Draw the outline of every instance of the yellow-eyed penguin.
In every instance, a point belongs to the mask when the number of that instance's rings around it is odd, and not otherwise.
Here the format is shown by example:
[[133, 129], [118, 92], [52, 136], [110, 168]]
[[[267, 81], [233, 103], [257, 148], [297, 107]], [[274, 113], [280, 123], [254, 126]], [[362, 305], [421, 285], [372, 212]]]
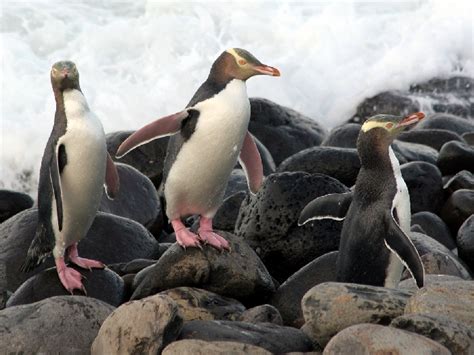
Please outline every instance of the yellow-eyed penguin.
[[344, 220], [342, 231], [336, 268], [338, 281], [350, 282], [395, 288], [399, 284], [404, 264], [420, 288], [424, 285], [424, 268], [418, 252], [409, 237], [411, 216], [408, 190], [401, 174], [399, 163], [390, 145], [394, 139], [402, 130], [424, 118], [424, 113], [418, 112], [405, 117], [381, 114], [371, 117], [362, 125], [357, 144], [358, 153], [361, 161], [361, 167], [353, 191], [341, 194], [332, 194], [320, 197], [309, 203], [301, 213], [299, 221], [300, 225], [312, 220], [327, 219]]
[[104, 131], [100, 121], [91, 111], [79, 86], [79, 75], [75, 63], [68, 61], [61, 61], [54, 64], [51, 71], [51, 81], [56, 103], [54, 125], [43, 155], [40, 172], [38, 192], [38, 223], [36, 233], [28, 251], [26, 259], [22, 267], [24, 271], [32, 270], [52, 252], [54, 256], [56, 266], [60, 281], [67, 290], [72, 293], [74, 289], [85, 290], [81, 280], [81, 273], [65, 265], [65, 256], [71, 262], [83, 268], [104, 268], [102, 262], [78, 257], [77, 244], [87, 233], [97, 213], [102, 195], [102, 189], [105, 183], [107, 195], [112, 198], [117, 194], [119, 186], [119, 177], [115, 166], [107, 151]]
[[[263, 172], [261, 159], [254, 140], [248, 129], [250, 114], [250, 105], [246, 89], [246, 80], [255, 75], [280, 76], [279, 70], [263, 64], [245, 49], [233, 48], [222, 53], [213, 64], [207, 80], [201, 85], [184, 110], [172, 115], [161, 118], [140, 129], [125, 140], [117, 150], [116, 157], [121, 157], [137, 147], [160, 137], [171, 136], [164, 165], [162, 188], [166, 202], [166, 215], [170, 220], [176, 235], [177, 242], [184, 247], [200, 247], [200, 243], [206, 243], [218, 249], [229, 249], [229, 242], [213, 231], [212, 220], [222, 200], [230, 174], [238, 159], [245, 172], [251, 192], [256, 192], [263, 181]], [[200, 223], [197, 235], [187, 229], [180, 219], [189, 215], [200, 215]]]

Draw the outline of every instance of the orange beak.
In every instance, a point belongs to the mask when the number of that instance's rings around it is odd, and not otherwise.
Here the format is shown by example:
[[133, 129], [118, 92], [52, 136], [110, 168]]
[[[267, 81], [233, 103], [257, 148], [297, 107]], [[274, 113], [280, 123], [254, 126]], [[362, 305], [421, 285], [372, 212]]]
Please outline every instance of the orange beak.
[[403, 119], [398, 125], [398, 127], [402, 127], [410, 125], [416, 123], [421, 120], [425, 117], [425, 114], [422, 112], [418, 112], [409, 115], [404, 118]]
[[276, 76], [280, 76], [280, 71], [276, 68], [270, 66], [264, 65], [259, 65], [252, 67], [259, 73], [265, 75]]

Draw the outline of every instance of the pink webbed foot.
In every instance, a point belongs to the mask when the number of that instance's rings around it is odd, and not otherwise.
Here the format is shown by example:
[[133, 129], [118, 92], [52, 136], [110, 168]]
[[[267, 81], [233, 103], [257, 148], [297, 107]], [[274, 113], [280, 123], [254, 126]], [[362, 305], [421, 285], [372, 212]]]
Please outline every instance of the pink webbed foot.
[[75, 243], [68, 248], [68, 252], [69, 260], [76, 265], [82, 268], [91, 270], [93, 268], [104, 268], [105, 266], [102, 262], [94, 260], [79, 257], [77, 247], [77, 243]]
[[193, 247], [202, 248], [199, 240], [197, 235], [187, 229], [182, 222], [178, 219], [179, 220], [172, 220], [172, 225], [175, 232], [176, 238], [178, 244], [185, 249], [188, 247]]
[[212, 224], [212, 219], [201, 216], [200, 223], [200, 227], [198, 231], [198, 235], [200, 240], [204, 243], [206, 243], [219, 250], [226, 250], [230, 251], [230, 245], [228, 241], [218, 234], [213, 231]]
[[69, 293], [73, 294], [74, 289], [78, 289], [86, 294], [86, 291], [81, 281], [82, 275], [76, 270], [66, 266], [65, 262], [63, 257], [55, 259], [56, 266], [59, 278], [62, 284]]

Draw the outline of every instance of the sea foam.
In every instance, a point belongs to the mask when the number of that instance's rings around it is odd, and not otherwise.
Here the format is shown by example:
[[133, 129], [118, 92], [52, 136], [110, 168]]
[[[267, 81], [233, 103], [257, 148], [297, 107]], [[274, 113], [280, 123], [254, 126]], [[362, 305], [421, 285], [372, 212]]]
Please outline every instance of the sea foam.
[[206, 77], [213, 60], [227, 47], [240, 47], [247, 49], [265, 63], [280, 68], [281, 78], [259, 77], [248, 81], [249, 96], [261, 96], [298, 110], [330, 128], [348, 119], [362, 100], [384, 90], [406, 89], [413, 83], [459, 73], [472, 76], [474, 72], [472, 8], [471, 1], [404, 1], [390, 2], [352, 1], [312, 2], [202, 2], [104, 1], [73, 1], [19, 1], [2, 3], [1, 28], [1, 106], [0, 187], [35, 193], [41, 157], [52, 126], [55, 106], [49, 80], [50, 67], [56, 61], [66, 59], [76, 61], [81, 77], [81, 86], [90, 106], [101, 119], [106, 132], [137, 128], [160, 116], [178, 111], [185, 106], [198, 86]]

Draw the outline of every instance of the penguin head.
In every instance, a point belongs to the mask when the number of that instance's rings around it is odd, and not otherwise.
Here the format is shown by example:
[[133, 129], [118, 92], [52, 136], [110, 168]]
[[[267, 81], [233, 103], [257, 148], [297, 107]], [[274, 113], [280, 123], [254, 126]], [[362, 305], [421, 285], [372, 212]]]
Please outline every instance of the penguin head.
[[371, 155], [378, 151], [383, 152], [387, 152], [388, 148], [398, 134], [402, 132], [407, 127], [416, 123], [425, 117], [424, 113], [418, 112], [405, 116], [399, 116], [384, 114], [375, 115], [367, 119], [362, 126], [357, 142], [357, 148], [362, 161], [365, 155]]
[[67, 89], [76, 89], [80, 90], [79, 81], [79, 74], [75, 64], [70, 61], [59, 61], [52, 66], [51, 73], [51, 81], [53, 88], [58, 90], [63, 91]]
[[239, 79], [244, 81], [255, 75], [261, 75], [280, 76], [279, 70], [273, 67], [263, 64], [254, 56], [246, 50], [238, 48], [231, 48], [221, 54], [214, 63], [211, 69], [211, 76], [217, 79], [225, 80], [234, 79]]

